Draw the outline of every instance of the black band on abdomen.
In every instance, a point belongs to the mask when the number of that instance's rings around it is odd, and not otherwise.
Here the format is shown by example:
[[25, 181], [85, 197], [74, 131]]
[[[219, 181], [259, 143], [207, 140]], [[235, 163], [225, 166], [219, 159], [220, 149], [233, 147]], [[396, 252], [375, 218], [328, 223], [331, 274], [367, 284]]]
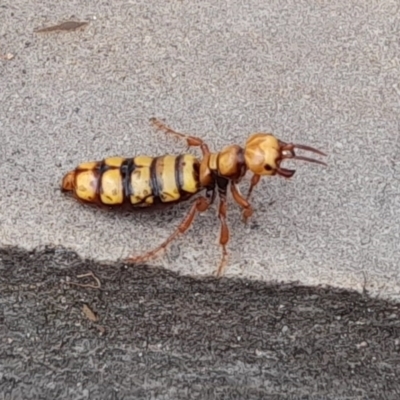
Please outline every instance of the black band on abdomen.
[[131, 182], [131, 175], [132, 173], [136, 168], [133, 157], [128, 159], [125, 159], [120, 168], [123, 186], [124, 199], [127, 200], [134, 194]]

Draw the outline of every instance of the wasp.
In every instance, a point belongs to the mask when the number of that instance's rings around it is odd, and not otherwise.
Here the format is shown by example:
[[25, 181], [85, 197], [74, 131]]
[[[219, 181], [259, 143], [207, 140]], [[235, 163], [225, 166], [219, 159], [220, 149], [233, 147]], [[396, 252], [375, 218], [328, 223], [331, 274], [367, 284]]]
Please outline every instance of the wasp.
[[[227, 223], [227, 197], [229, 189], [234, 200], [242, 209], [242, 218], [245, 223], [253, 214], [253, 208], [249, 200], [254, 189], [262, 177], [278, 175], [285, 178], [291, 178], [296, 171], [280, 166], [284, 160], [302, 160], [327, 166], [324, 162], [295, 154], [295, 150], [306, 150], [323, 156], [327, 154], [309, 146], [283, 142], [270, 133], [254, 133], [249, 136], [244, 147], [234, 144], [228, 146], [217, 152], [211, 152], [207, 144], [200, 138], [175, 131], [156, 118], [149, 120], [157, 129], [186, 142], [189, 148], [196, 147], [201, 150], [202, 159], [188, 153], [173, 155], [152, 156], [139, 155], [132, 158], [112, 157], [101, 160], [82, 163], [63, 177], [61, 191], [72, 193], [73, 197], [81, 202], [112, 208], [127, 206], [132, 209], [148, 209], [176, 204], [191, 199], [192, 203], [188, 212], [179, 225], [165, 241], [155, 248], [142, 255], [128, 257], [126, 263], [137, 263], [144, 262], [155, 256], [165, 249], [177, 236], [186, 232], [192, 224], [197, 214], [206, 211], [215, 200], [217, 193], [219, 198], [218, 213], [220, 224], [220, 235], [219, 242], [222, 249], [222, 257], [216, 272], [217, 277], [223, 275], [227, 262], [227, 244], [229, 240], [229, 229]], [[248, 171], [252, 173], [250, 184], [246, 197], [241, 194], [238, 186]]]

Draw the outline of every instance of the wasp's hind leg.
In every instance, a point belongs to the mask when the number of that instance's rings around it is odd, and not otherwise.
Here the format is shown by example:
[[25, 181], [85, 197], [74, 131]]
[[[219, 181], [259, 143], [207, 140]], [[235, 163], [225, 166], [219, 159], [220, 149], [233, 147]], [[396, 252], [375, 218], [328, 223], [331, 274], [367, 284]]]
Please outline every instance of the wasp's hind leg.
[[156, 118], [150, 118], [150, 122], [155, 128], [160, 130], [167, 134], [169, 134], [181, 140], [186, 140], [188, 147], [200, 147], [201, 150], [204, 156], [210, 153], [209, 149], [202, 139], [196, 137], [181, 133], [175, 131]]
[[203, 212], [207, 210], [210, 205], [210, 199], [203, 197], [199, 197], [192, 205], [188, 213], [174, 232], [160, 245], [156, 248], [142, 255], [137, 256], [128, 258], [125, 262], [130, 263], [136, 263], [145, 262], [154, 257], [160, 252], [166, 248], [179, 234], [184, 234], [189, 228], [192, 224], [195, 217], [197, 213]]

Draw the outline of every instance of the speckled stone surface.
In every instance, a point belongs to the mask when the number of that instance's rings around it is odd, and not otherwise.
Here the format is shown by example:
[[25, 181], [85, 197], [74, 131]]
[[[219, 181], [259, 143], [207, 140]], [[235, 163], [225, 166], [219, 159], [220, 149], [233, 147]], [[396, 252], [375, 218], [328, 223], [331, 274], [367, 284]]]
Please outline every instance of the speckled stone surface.
[[[233, 204], [228, 210], [231, 235], [227, 275], [286, 282], [296, 280], [306, 284], [330, 284], [341, 287], [367, 290], [383, 296], [399, 297], [400, 226], [399, 141], [400, 83], [398, 27], [398, 1], [345, 2], [261, 1], [194, 2], [184, 1], [89, 2], [85, 1], [29, 3], [4, 0], [1, 5], [0, 54], [14, 56], [0, 58], [0, 246], [11, 245], [26, 249], [63, 245], [85, 258], [114, 261], [144, 251], [165, 238], [185, 214], [186, 207], [153, 215], [116, 215], [85, 208], [64, 197], [57, 189], [63, 174], [80, 162], [115, 155], [159, 154], [184, 151], [186, 147], [153, 131], [148, 122], [150, 117], [160, 117], [175, 129], [203, 137], [214, 150], [231, 143], [243, 144], [248, 134], [257, 131], [271, 131], [284, 140], [310, 144], [328, 152], [328, 168], [298, 163], [297, 173], [291, 182], [278, 178], [263, 180], [252, 198], [256, 212], [249, 227], [242, 226], [239, 209]], [[219, 223], [213, 210], [202, 216], [184, 238], [179, 239], [165, 256], [150, 263], [184, 274], [205, 275], [213, 273], [221, 257], [217, 242]], [[82, 31], [38, 34], [33, 30], [72, 19], [90, 21]]]
[[[197, 278], [183, 277], [165, 269], [150, 267], [125, 268], [121, 265], [98, 264], [61, 249], [26, 252], [13, 248], [0, 250], [0, 392], [5, 398], [44, 399], [253, 399], [370, 399], [381, 398], [396, 400], [399, 396], [400, 304], [343, 289], [310, 287], [231, 278]], [[90, 270], [102, 284], [99, 289], [73, 286], [72, 283], [95, 284], [92, 278], [76, 278]], [[83, 309], [91, 309], [90, 319]]]

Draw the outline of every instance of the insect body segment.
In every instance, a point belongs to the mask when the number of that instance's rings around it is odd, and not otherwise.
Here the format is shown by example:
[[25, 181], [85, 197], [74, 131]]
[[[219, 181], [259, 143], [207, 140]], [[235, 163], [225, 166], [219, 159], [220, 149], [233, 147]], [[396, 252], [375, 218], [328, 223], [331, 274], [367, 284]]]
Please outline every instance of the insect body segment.
[[[198, 213], [206, 211], [214, 201], [217, 194], [219, 198], [218, 215], [220, 222], [220, 243], [222, 250], [222, 258], [216, 274], [221, 277], [225, 268], [228, 253], [226, 247], [229, 240], [229, 230], [227, 224], [227, 195], [229, 189], [234, 200], [243, 210], [243, 218], [245, 222], [254, 212], [249, 200], [252, 192], [262, 176], [270, 176], [279, 175], [285, 178], [293, 177], [295, 170], [284, 169], [281, 165], [284, 160], [291, 159], [301, 160], [326, 165], [324, 162], [295, 154], [295, 150], [306, 150], [322, 155], [326, 154], [309, 146], [286, 143], [267, 133], [256, 133], [250, 136], [244, 146], [230, 145], [218, 152], [210, 152], [208, 145], [200, 138], [176, 132], [154, 118], [150, 120], [155, 127], [165, 133], [186, 141], [188, 147], [197, 147], [201, 150], [202, 158], [197, 158], [191, 154], [167, 155], [157, 157], [139, 156], [132, 158], [111, 157], [100, 161], [84, 163], [65, 175], [62, 184], [62, 190], [73, 194], [75, 198], [83, 202], [114, 207], [125, 204], [133, 208], [147, 208], [160, 204], [172, 204], [190, 199], [193, 195], [205, 192], [194, 200], [187, 214], [174, 232], [161, 244], [147, 253], [125, 260], [130, 263], [144, 262], [156, 255], [180, 234], [186, 233]], [[241, 194], [238, 185], [249, 170], [253, 174], [246, 198]]]
[[187, 198], [198, 192], [200, 186], [199, 179], [199, 161], [193, 156], [188, 154], [176, 156], [167, 155], [158, 157], [139, 156], [132, 158], [112, 157], [99, 161], [89, 162], [81, 164], [74, 170], [65, 175], [62, 184], [63, 191], [72, 192], [75, 197], [82, 202], [114, 207], [127, 204], [133, 207], [148, 207], [158, 203], [164, 203], [177, 202]]

